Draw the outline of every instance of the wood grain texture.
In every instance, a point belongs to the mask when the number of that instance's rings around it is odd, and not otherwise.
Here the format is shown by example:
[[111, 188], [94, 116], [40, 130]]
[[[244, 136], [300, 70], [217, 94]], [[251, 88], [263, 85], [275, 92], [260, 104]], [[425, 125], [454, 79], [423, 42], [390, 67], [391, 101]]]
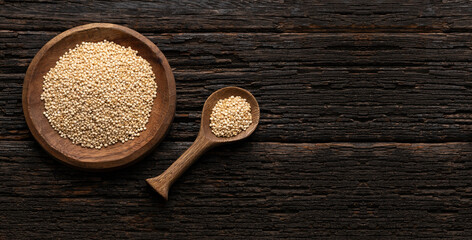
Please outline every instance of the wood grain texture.
[[[472, 45], [472, 3], [465, 1], [210, 1], [16, 1], [0, 0], [0, 182], [0, 239], [85, 239], [219, 239], [223, 238], [250, 239], [302, 238], [307, 239], [472, 239], [471, 159], [472, 111], [471, 49]], [[155, 152], [135, 165], [117, 172], [100, 175], [75, 171], [56, 162], [43, 151], [28, 132], [21, 108], [21, 88], [26, 69], [34, 55], [52, 37], [66, 29], [91, 22], [110, 22], [130, 27], [144, 34], [161, 49], [174, 69], [178, 95], [176, 117], [168, 136]], [[143, 180], [163, 171], [189, 147], [199, 129], [201, 105], [214, 90], [233, 85], [247, 89], [255, 95], [261, 107], [261, 120], [257, 130], [247, 141], [210, 150], [173, 185], [171, 201], [164, 204]]]
[[472, 179], [472, 143], [315, 143], [293, 144], [243, 142], [213, 149], [206, 154], [181, 177], [173, 187], [172, 199], [165, 204], [142, 179], [164, 171], [192, 142], [165, 142], [148, 158], [126, 169], [100, 175], [73, 171], [48, 157], [34, 141], [0, 141], [0, 149], [10, 152], [10, 156], [1, 155], [0, 161], [0, 179], [2, 183], [0, 194], [0, 232], [4, 238], [33, 238], [54, 237], [93, 238], [160, 238], [219, 239], [223, 237], [246, 238], [333, 238], [358, 239], [399, 238], [442, 238], [467, 239], [472, 233], [472, 193], [470, 183]]
[[[412, 33], [392, 34], [353, 33], [339, 34], [207, 33], [181, 33], [175, 34], [146, 34], [165, 54], [174, 69], [178, 95], [176, 117], [169, 138], [176, 140], [193, 141], [198, 130], [201, 107], [210, 94], [224, 86], [237, 85], [254, 93], [261, 106], [261, 120], [259, 129], [253, 137], [254, 141], [307, 142], [358, 141], [438, 142], [443, 141], [470, 141], [472, 137], [471, 113], [472, 83], [471, 75], [472, 33], [445, 34], [441, 33], [416, 34]], [[15, 98], [21, 94], [21, 79], [29, 61], [44, 43], [56, 33], [32, 32], [10, 32], [0, 39], [6, 43], [1, 49], [8, 58], [2, 61], [0, 73], [2, 95], [0, 99], [5, 113], [0, 119], [0, 124], [8, 127], [0, 129], [2, 139], [25, 139], [27, 129]]]
[[318, 0], [286, 1], [275, 0], [257, 1], [244, 0], [240, 1], [222, 1], [214, 0], [197, 2], [188, 0], [180, 1], [116, 1], [58, 1], [48, 0], [39, 2], [31, 1], [15, 1], [3, 0], [3, 10], [0, 16], [0, 27], [15, 30], [44, 30], [63, 31], [69, 28], [94, 21], [101, 22], [111, 22], [119, 24], [131, 24], [133, 29], [143, 32], [301, 32], [457, 32], [470, 31], [472, 27], [472, 9], [467, 1], [397, 1], [393, 0], [381, 1], [344, 1], [336, 0], [322, 1]]

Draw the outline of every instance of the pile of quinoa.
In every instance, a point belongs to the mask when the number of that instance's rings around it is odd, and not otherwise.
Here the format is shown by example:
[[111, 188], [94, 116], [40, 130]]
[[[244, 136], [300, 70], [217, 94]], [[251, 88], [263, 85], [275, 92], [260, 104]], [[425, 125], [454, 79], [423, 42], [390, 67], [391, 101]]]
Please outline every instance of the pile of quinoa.
[[139, 136], [142, 131], [146, 130], [145, 126], [149, 119], [157, 89], [155, 77], [149, 62], [137, 55], [139, 53], [129, 47], [127, 48], [110, 41], [105, 40], [100, 42], [83, 42], [63, 55], [44, 77], [42, 99], [45, 105], [44, 115], [55, 130], [59, 133], [61, 137], [70, 139], [74, 143], [83, 147], [99, 149], [112, 145], [118, 142], [125, 142]]
[[243, 98], [239, 96], [231, 96], [231, 97], [219, 100], [213, 108], [210, 117], [210, 126], [212, 130], [212, 133], [219, 137], [232, 137], [247, 129], [251, 125], [252, 121], [251, 107], [249, 103]]

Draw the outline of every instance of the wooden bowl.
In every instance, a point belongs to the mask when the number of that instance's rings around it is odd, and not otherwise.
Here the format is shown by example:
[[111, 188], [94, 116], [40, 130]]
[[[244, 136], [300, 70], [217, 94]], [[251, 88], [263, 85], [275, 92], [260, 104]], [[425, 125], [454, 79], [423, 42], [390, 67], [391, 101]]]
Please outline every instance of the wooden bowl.
[[[94, 23], [73, 28], [62, 33], [55, 37], [46, 44], [42, 48], [36, 55], [29, 66], [24, 80], [22, 102], [26, 121], [32, 134], [46, 151], [62, 162], [80, 169], [94, 171], [101, 171], [119, 168], [133, 163], [148, 153], [162, 140], [169, 128], [175, 114], [176, 98], [175, 80], [171, 69], [163, 53], [148, 39], [134, 30], [119, 25], [102, 23]], [[146, 126], [147, 130], [141, 132], [140, 136], [124, 143], [118, 143], [100, 150], [81, 147], [72, 143], [69, 139], [63, 138], [53, 129], [43, 114], [45, 110], [44, 102], [39, 99], [42, 92], [43, 77], [56, 63], [63, 54], [83, 41], [92, 42], [98, 42], [106, 39], [138, 51], [138, 55], [144, 58], [150, 63], [155, 74], [158, 89], [149, 121]]]

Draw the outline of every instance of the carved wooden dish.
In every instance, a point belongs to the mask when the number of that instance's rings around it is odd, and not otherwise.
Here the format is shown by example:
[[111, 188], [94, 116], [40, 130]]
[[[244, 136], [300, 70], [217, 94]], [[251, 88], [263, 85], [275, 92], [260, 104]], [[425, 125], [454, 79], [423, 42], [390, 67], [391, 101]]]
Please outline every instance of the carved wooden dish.
[[[46, 44], [42, 48], [36, 55], [29, 66], [24, 80], [22, 102], [26, 121], [32, 134], [45, 150], [53, 156], [64, 163], [83, 170], [98, 171], [110, 170], [126, 166], [135, 162], [151, 151], [163, 138], [168, 130], [175, 114], [176, 92], [174, 76], [166, 58], [160, 50], [148, 39], [134, 30], [119, 25], [102, 23], [94, 23], [73, 28], [62, 33], [55, 37]], [[138, 51], [138, 55], [147, 60], [151, 65], [156, 76], [157, 92], [149, 121], [146, 126], [147, 130], [141, 132], [140, 136], [124, 143], [118, 143], [100, 150], [81, 147], [72, 143], [69, 139], [63, 138], [53, 129], [43, 114], [45, 110], [44, 102], [39, 99], [42, 92], [43, 76], [53, 67], [61, 56], [70, 49], [84, 41], [91, 42], [98, 42], [106, 39]]]

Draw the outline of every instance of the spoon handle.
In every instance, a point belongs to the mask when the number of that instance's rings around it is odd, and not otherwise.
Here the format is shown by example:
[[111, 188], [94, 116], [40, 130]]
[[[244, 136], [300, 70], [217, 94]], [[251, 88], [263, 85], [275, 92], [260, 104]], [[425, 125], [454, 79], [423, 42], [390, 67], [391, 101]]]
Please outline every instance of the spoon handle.
[[160, 175], [156, 177], [146, 179], [147, 183], [151, 186], [163, 197], [167, 200], [168, 198], [168, 192], [171, 185], [193, 164], [201, 155], [214, 146], [214, 143], [210, 141], [206, 138], [203, 135], [199, 134], [194, 142], [173, 164], [165, 171]]

